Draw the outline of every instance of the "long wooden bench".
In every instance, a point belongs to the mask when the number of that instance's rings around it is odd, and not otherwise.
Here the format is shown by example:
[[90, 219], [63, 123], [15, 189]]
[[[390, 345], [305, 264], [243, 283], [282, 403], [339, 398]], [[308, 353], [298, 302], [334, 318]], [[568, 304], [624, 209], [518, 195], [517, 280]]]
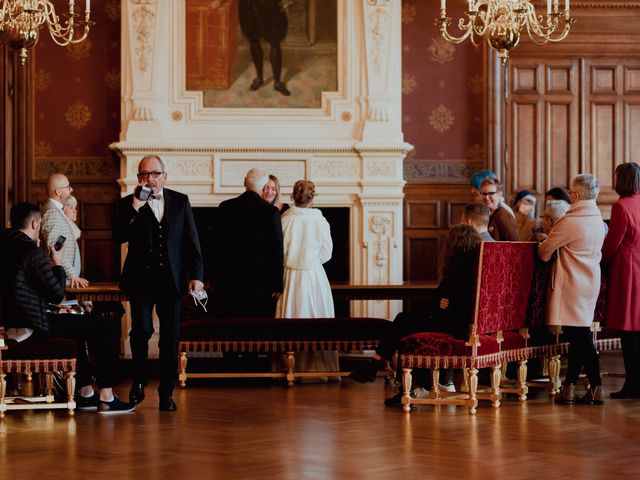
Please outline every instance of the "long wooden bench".
[[[311, 352], [328, 351], [347, 352], [367, 350], [375, 348], [386, 329], [390, 328], [390, 323], [387, 319], [371, 318], [309, 318], [299, 319], [243, 318], [225, 319], [206, 318], [195, 320], [190, 320], [181, 324], [179, 384], [185, 388], [187, 379], [192, 378], [264, 377], [277, 378], [285, 378], [291, 387], [295, 379], [306, 377], [347, 376], [351, 372], [300, 372], [295, 370], [295, 355], [300, 352]], [[286, 365], [283, 372], [231, 372], [187, 373], [189, 355], [215, 352], [230, 353], [277, 353], [286, 355]]]

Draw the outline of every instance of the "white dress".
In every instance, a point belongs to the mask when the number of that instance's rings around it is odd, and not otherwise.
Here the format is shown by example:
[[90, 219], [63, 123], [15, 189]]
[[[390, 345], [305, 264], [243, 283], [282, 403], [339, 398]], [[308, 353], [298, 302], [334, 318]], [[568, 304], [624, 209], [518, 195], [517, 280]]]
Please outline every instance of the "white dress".
[[[332, 242], [329, 225], [319, 209], [292, 207], [282, 215], [284, 258], [284, 288], [277, 305], [276, 318], [333, 318], [335, 314], [331, 288], [323, 266], [332, 256]], [[297, 355], [296, 371], [338, 371], [338, 352], [316, 352], [308, 355]]]

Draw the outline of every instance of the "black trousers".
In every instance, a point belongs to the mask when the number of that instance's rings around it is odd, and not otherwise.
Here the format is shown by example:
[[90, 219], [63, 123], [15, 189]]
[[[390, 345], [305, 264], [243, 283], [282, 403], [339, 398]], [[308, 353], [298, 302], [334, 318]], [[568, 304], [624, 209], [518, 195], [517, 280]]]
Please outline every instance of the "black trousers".
[[565, 383], [572, 384], [576, 383], [583, 365], [591, 387], [594, 387], [602, 384], [600, 375], [599, 358], [593, 342], [593, 337], [590, 327], [577, 327], [563, 326], [564, 339], [569, 342], [568, 365]]
[[89, 361], [89, 352], [94, 356], [96, 363], [96, 382], [99, 388], [106, 388], [113, 387], [116, 382], [116, 371], [117, 353], [114, 347], [116, 341], [114, 325], [112, 319], [95, 315], [57, 314], [52, 314], [48, 316], [51, 337], [60, 337], [72, 339], [77, 342], [77, 366], [76, 371], [77, 385], [81, 387], [92, 385], [92, 380]]
[[625, 369], [625, 381], [624, 388], [628, 390], [640, 391], [640, 331], [623, 331], [621, 334], [621, 338], [623, 358]]
[[169, 292], [165, 289], [159, 289], [157, 293], [150, 292], [142, 295], [130, 295], [130, 300], [132, 323], [130, 334], [130, 341], [133, 363], [133, 373], [132, 378], [134, 382], [148, 383], [149, 373], [147, 360], [148, 354], [148, 342], [154, 332], [152, 314], [154, 306], [159, 319], [160, 329], [159, 349], [160, 369], [160, 384], [158, 389], [161, 395], [170, 395], [173, 391], [177, 377], [178, 359], [179, 325], [182, 307], [179, 294], [175, 292]]

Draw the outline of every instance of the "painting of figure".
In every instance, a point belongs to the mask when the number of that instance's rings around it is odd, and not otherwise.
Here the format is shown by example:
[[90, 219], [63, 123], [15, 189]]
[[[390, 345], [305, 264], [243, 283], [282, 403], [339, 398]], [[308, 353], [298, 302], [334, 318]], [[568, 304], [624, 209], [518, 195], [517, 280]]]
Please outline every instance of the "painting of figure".
[[187, 90], [202, 90], [205, 107], [222, 108], [226, 107], [273, 108], [320, 108], [322, 92], [337, 91], [337, 0], [186, 0], [187, 26], [186, 50], [187, 66]]

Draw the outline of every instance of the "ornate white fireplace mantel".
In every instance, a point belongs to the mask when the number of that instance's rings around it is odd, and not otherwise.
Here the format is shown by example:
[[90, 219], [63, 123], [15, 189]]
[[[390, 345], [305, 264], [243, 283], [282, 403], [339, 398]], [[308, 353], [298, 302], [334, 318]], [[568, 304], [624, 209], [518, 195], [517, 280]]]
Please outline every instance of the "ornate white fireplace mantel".
[[[401, 127], [401, 0], [338, 0], [338, 89], [334, 92], [323, 92], [321, 107], [316, 109], [236, 108], [204, 108], [202, 92], [186, 91], [186, 27], [185, 0], [122, 0], [122, 121], [120, 141], [112, 145], [120, 156], [122, 195], [130, 193], [135, 186], [138, 161], [147, 153], [159, 153], [167, 165], [170, 187], [188, 194], [194, 207], [215, 206], [241, 192], [244, 173], [253, 166], [260, 166], [279, 177], [287, 199], [295, 180], [304, 178], [314, 181], [318, 193], [316, 206], [350, 207], [350, 275], [352, 283], [371, 284], [400, 283], [402, 279], [402, 235], [403, 159], [412, 146], [404, 142]], [[398, 302], [361, 302], [353, 307], [353, 314], [392, 317], [398, 310]], [[221, 2], [212, 1], [212, 9]]]

